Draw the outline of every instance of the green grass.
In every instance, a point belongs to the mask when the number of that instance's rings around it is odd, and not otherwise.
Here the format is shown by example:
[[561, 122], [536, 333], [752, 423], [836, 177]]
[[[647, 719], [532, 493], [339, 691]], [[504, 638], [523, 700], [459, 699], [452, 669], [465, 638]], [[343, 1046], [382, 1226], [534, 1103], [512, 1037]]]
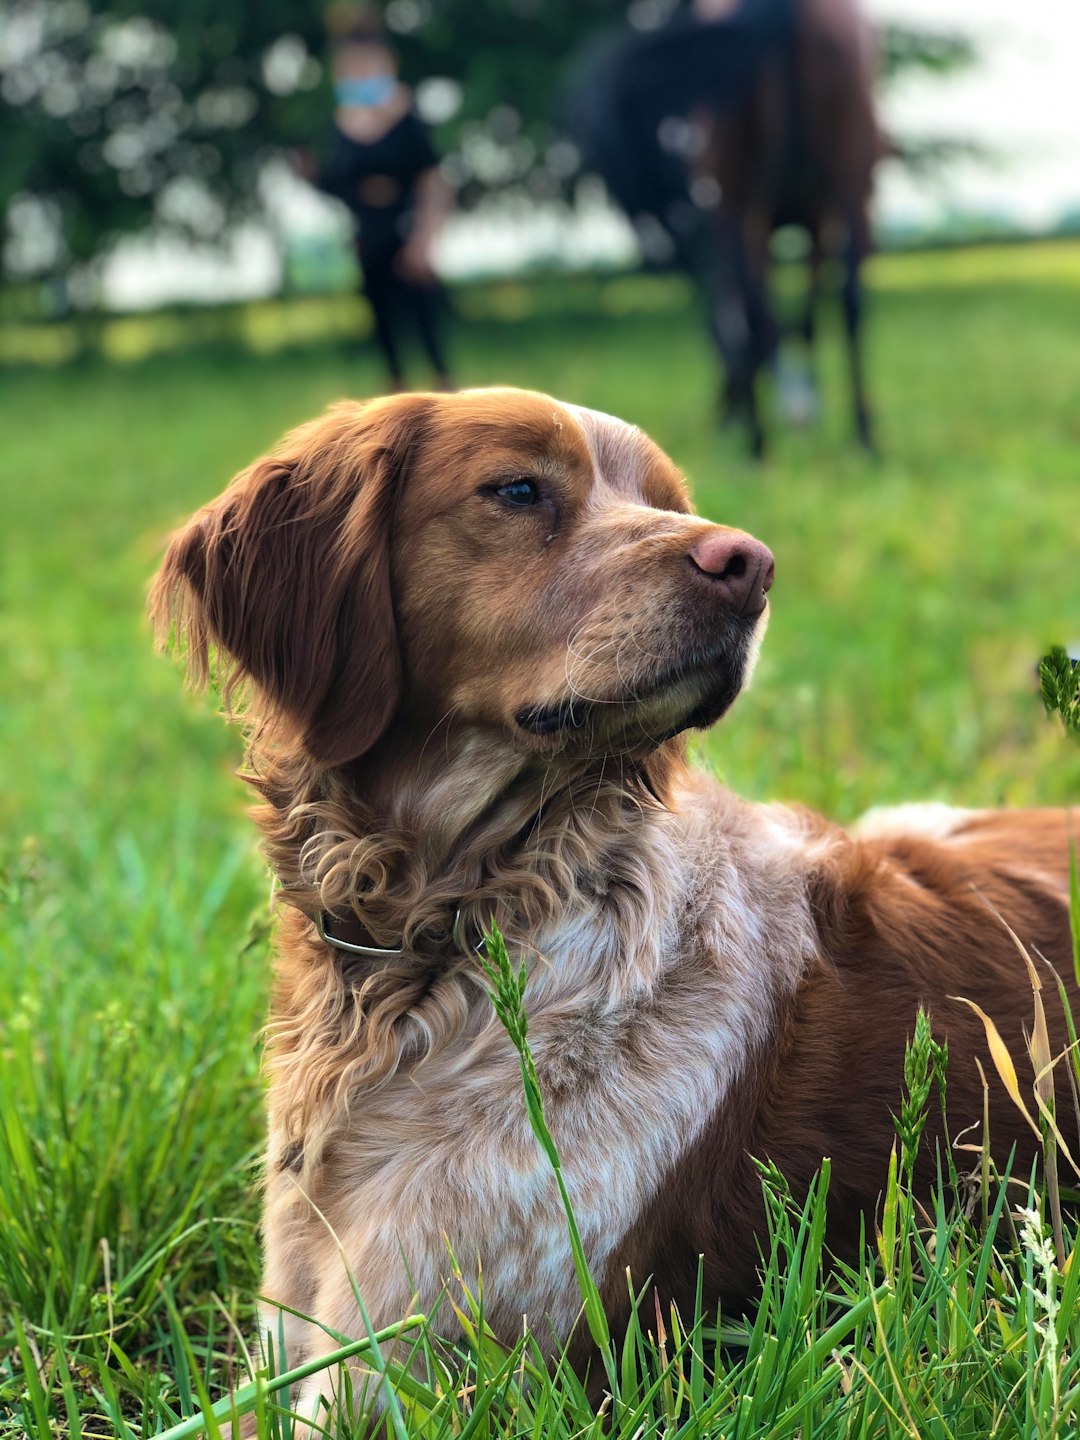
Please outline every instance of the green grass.
[[[261, 1133], [257, 1039], [267, 995], [266, 877], [257, 859], [234, 769], [238, 743], [151, 650], [142, 597], [165, 532], [287, 428], [341, 395], [373, 393], [380, 376], [370, 356], [327, 343], [272, 349], [290, 324], [269, 306], [257, 318], [267, 349], [163, 353], [129, 364], [8, 370], [0, 383], [0, 986], [0, 1408], [13, 1432], [114, 1434], [121, 1412], [136, 1433], [151, 1433], [198, 1407], [201, 1390], [244, 1380], [243, 1346], [258, 1280], [257, 1163]], [[711, 419], [715, 382], [707, 350], [678, 282], [633, 280], [468, 294], [455, 354], [461, 382], [532, 385], [638, 422], [685, 466], [701, 510], [765, 538], [778, 556], [773, 619], [753, 689], [705, 746], [710, 762], [743, 794], [803, 801], [848, 819], [873, 802], [932, 797], [969, 805], [1065, 802], [1080, 795], [1080, 751], [1043, 712], [1035, 664], [1053, 642], [1080, 638], [1080, 412], [1075, 399], [1080, 246], [882, 260], [874, 268], [869, 361], [885, 459], [872, 465], [850, 446], [841, 356], [831, 327], [824, 346], [825, 424], [814, 434], [777, 434], [770, 463], [755, 468]], [[834, 1281], [830, 1307], [812, 1257], [814, 1216], [791, 1220], [776, 1177], [777, 1251], [756, 1333], [706, 1380], [704, 1312], [667, 1351], [682, 1358], [640, 1413], [623, 1399], [613, 1429], [679, 1429], [695, 1406], [727, 1435], [1068, 1434], [1065, 1419], [1040, 1421], [1030, 1391], [1047, 1374], [1038, 1285], [1046, 1286], [1030, 1246], [1003, 1260], [953, 1214], [935, 1215], [903, 1285], [886, 1271]], [[569, 1376], [515, 1388], [515, 1371], [480, 1338], [468, 1365], [493, 1364], [518, 1408], [516, 1421], [497, 1402], [475, 1425], [501, 1433], [578, 1434], [593, 1424], [588, 1402]], [[123, 353], [142, 354], [177, 337], [132, 320]], [[814, 1347], [838, 1315], [855, 1314], [834, 1361]], [[1061, 1308], [1057, 1369], [1079, 1337]], [[632, 1358], [640, 1400], [651, 1360], [645, 1339]]]

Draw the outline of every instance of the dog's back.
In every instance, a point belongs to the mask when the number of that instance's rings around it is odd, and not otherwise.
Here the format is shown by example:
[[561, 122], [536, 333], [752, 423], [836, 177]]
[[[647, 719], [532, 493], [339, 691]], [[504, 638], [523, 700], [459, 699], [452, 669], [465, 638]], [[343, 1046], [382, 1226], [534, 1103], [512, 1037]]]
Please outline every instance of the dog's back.
[[[1080, 1013], [1068, 912], [1071, 815], [1066, 811], [968, 812], [935, 807], [908, 807], [870, 817], [863, 834], [851, 838], [809, 817], [808, 846], [820, 855], [808, 874], [808, 893], [821, 948], [798, 986], [788, 995], [768, 1043], [758, 1046], [725, 1100], [628, 1238], [624, 1259], [637, 1275], [656, 1274], [659, 1286], [682, 1304], [693, 1304], [697, 1255], [704, 1255], [706, 1289], [737, 1308], [753, 1298], [764, 1215], [760, 1185], [751, 1157], [774, 1162], [799, 1198], [826, 1157], [831, 1159], [828, 1243], [840, 1257], [854, 1260], [861, 1234], [871, 1234], [885, 1182], [902, 1092], [904, 1058], [919, 1006], [931, 1014], [935, 1039], [948, 1044], [947, 1101], [949, 1133], [944, 1135], [937, 1095], [932, 1098], [915, 1175], [927, 1194], [951, 1144], [981, 1145], [985, 1073], [990, 1147], [997, 1167], [1026, 1181], [1041, 1147], [992, 1067], [983, 1022], [965, 1000], [975, 1002], [995, 1024], [1015, 1064], [1029, 1112], [1038, 1119], [1027, 1038], [1033, 1032], [1034, 994], [1019, 939], [1039, 975], [1055, 1071], [1058, 1125], [1072, 1148], [1077, 1138], [1077, 1117], [1068, 1079], [1069, 1035], [1057, 982], [1064, 985], [1074, 1013]], [[961, 1174], [976, 1170], [977, 1157], [964, 1149], [953, 1154]], [[609, 1276], [611, 1302], [618, 1305], [620, 1277]]]

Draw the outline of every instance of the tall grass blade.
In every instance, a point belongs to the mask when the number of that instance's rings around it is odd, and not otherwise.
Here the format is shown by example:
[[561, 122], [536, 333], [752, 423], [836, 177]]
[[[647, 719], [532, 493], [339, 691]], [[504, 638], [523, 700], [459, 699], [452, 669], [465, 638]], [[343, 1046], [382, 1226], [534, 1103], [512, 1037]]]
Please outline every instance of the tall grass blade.
[[1042, 1140], [1042, 1133], [1027, 1107], [1020, 1093], [1017, 1073], [1014, 1063], [995, 1023], [977, 1003], [964, 997], [950, 996], [950, 998], [966, 1005], [976, 1013], [983, 1024], [989, 1051], [996, 1070], [1011, 1099], [1037, 1137]]
[[424, 1314], [414, 1314], [395, 1324], [275, 1376], [260, 1376], [240, 1387], [212, 1405], [206, 1414], [202, 1410], [161, 1433], [155, 1440], [186, 1440], [207, 1428], [208, 1421], [215, 1423], [245, 1414], [254, 1409], [261, 1400], [282, 1390], [286, 1390], [315, 1374], [332, 1369], [353, 1358], [370, 1355], [377, 1346], [394, 1340], [428, 1323]]
[[1074, 973], [1077, 985], [1080, 986], [1080, 867], [1075, 836], [1070, 836], [1070, 847], [1069, 885], [1070, 891], [1070, 918]]
[[489, 993], [496, 1013], [518, 1053], [528, 1116], [532, 1130], [553, 1169], [565, 1215], [576, 1274], [589, 1332], [600, 1353], [614, 1398], [619, 1395], [619, 1377], [614, 1348], [603, 1303], [589, 1266], [555, 1142], [546, 1124], [542, 1095], [533, 1058], [527, 1042], [528, 1020], [524, 1005], [526, 974], [524, 964], [515, 975], [502, 934], [494, 927], [485, 938], [486, 959], [483, 963], [489, 982]]

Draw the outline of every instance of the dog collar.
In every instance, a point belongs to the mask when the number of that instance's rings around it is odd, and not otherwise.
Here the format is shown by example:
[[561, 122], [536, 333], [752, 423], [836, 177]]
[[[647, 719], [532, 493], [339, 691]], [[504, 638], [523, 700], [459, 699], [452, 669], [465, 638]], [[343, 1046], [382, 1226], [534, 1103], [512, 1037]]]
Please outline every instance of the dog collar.
[[[370, 939], [369, 931], [356, 916], [344, 919], [319, 911], [315, 923], [320, 938], [330, 946], [346, 953], [387, 962], [407, 958], [413, 953], [402, 947], [382, 947], [367, 943]], [[470, 953], [464, 930], [461, 907], [457, 907], [455, 913], [451, 936], [455, 948], [462, 954]], [[472, 953], [481, 953], [486, 941], [483, 936], [472, 949]]]

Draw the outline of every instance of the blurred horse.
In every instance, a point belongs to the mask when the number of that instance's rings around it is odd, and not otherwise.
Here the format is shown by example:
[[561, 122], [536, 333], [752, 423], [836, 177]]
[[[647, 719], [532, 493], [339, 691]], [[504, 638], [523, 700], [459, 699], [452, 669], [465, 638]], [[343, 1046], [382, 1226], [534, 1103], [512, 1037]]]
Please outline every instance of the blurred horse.
[[[659, 29], [623, 38], [593, 54], [576, 89], [571, 120], [587, 158], [636, 225], [647, 258], [667, 258], [681, 265], [695, 280], [726, 375], [723, 403], [727, 416], [745, 422], [754, 454], [765, 450], [757, 379], [779, 356], [780, 330], [770, 305], [767, 285], [771, 235], [780, 226], [799, 225], [809, 234], [809, 284], [797, 332], [812, 346], [823, 265], [830, 257], [843, 261], [842, 299], [856, 430], [863, 446], [874, 448], [863, 374], [861, 266], [871, 245], [869, 211], [874, 163], [885, 152], [873, 104], [874, 46], [856, 0], [697, 0]], [[817, 406], [810, 372], [782, 388], [781, 398], [808, 416]]]

